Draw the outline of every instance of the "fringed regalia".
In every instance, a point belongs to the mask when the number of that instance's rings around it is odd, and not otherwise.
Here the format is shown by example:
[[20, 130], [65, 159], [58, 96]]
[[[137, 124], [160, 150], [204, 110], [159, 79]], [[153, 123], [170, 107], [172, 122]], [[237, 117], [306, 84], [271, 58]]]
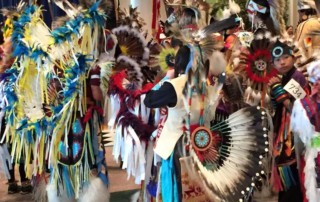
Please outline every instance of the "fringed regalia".
[[[50, 177], [49, 200], [58, 195], [66, 195], [70, 198], [79, 198], [82, 192], [85, 199], [85, 191], [89, 182], [91, 169], [97, 168], [97, 176], [104, 182], [100, 189], [106, 189], [108, 181], [103, 169], [104, 161], [104, 154], [98, 138], [99, 130], [97, 126], [98, 117], [101, 112], [97, 106], [87, 104], [87, 77], [98, 55], [97, 49], [99, 32], [104, 24], [106, 15], [99, 9], [99, 2], [94, 4], [89, 8], [79, 12], [71, 7], [67, 8], [72, 19], [62, 26], [52, 31], [47, 27], [41, 19], [41, 9], [33, 5], [26, 6], [21, 12], [18, 18], [14, 20], [11, 38], [13, 45], [13, 55], [16, 59], [10, 69], [5, 72], [4, 77], [6, 83], [4, 88], [5, 92], [4, 100], [6, 101], [5, 116], [7, 123], [5, 132], [6, 140], [10, 140], [13, 148], [11, 154], [17, 164], [21, 158], [25, 158], [27, 176], [43, 176], [47, 166], [50, 170]], [[32, 161], [33, 157], [33, 171], [28, 163]]]

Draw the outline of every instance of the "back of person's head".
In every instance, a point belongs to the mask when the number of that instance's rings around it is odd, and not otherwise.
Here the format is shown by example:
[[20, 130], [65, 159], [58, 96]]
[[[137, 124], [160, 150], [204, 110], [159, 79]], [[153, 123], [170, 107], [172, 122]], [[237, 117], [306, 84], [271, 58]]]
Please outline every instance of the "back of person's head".
[[316, 16], [317, 15], [317, 11], [314, 9], [310, 8], [308, 9], [302, 9], [297, 11], [299, 11], [300, 21], [301, 22], [305, 21], [306, 20], [313, 16]]
[[268, 1], [269, 0], [250, 0], [247, 5], [247, 10], [251, 15], [255, 15], [255, 18], [261, 19], [262, 20], [264, 25], [266, 25], [267, 29], [273, 34], [271, 35], [278, 35], [276, 28], [275, 23], [280, 23], [275, 21], [274, 21], [272, 17], [270, 15], [270, 5]]
[[171, 40], [171, 42], [170, 46], [174, 48], [176, 47], [180, 47], [184, 44], [183, 43], [182, 41], [178, 39], [173, 37]]
[[190, 50], [188, 46], [184, 46], [180, 47], [176, 55], [175, 60], [175, 67], [174, 65], [175, 72], [174, 76], [175, 78], [179, 76], [180, 74], [184, 74], [185, 72], [190, 59]]
[[182, 29], [183, 28], [188, 25], [196, 25], [199, 18], [200, 18], [200, 14], [198, 10], [195, 8], [185, 8], [182, 13], [182, 15], [179, 21], [179, 25]]

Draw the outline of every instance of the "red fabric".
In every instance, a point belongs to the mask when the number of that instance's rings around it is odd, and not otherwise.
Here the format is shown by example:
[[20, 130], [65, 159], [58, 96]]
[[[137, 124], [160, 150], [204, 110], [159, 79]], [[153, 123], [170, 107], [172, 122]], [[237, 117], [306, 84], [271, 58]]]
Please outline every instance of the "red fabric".
[[272, 177], [271, 182], [273, 185], [274, 190], [277, 192], [283, 191], [284, 190], [282, 184], [281, 179], [279, 175], [279, 172], [276, 165], [275, 167], [274, 165], [272, 173], [273, 174]]
[[303, 202], [308, 202], [308, 201], [306, 197], [306, 189], [304, 184], [305, 180], [305, 175], [304, 170], [306, 163], [305, 165], [305, 160], [303, 156], [301, 156], [300, 167], [300, 179], [301, 189], [303, 196]]
[[99, 114], [99, 115], [103, 115], [103, 109], [101, 107], [92, 105], [92, 106], [89, 107], [83, 119], [83, 123], [87, 123], [91, 118], [93, 113], [93, 110], [97, 111]]
[[225, 41], [225, 48], [227, 49], [231, 49], [233, 47], [234, 43], [234, 41], [238, 38], [233, 34], [232, 34], [228, 36]]
[[123, 87], [123, 79], [127, 78], [126, 77], [126, 75], [125, 71], [121, 71], [111, 76], [110, 81], [109, 94], [118, 94], [121, 96], [131, 96], [134, 98], [136, 98], [142, 94], [146, 93], [152, 89], [154, 85], [155, 84], [149, 83], [145, 84], [142, 88], [137, 90], [133, 91], [128, 90]]
[[[90, 82], [90, 85], [99, 86], [100, 86], [100, 68], [101, 67], [97, 66], [95, 67], [90, 70], [88, 78]], [[98, 76], [98, 78], [90, 78], [93, 76]]]
[[153, 5], [152, 20], [152, 30], [155, 30], [156, 28], [157, 23], [159, 14], [160, 2], [159, 0], [153, 0]]

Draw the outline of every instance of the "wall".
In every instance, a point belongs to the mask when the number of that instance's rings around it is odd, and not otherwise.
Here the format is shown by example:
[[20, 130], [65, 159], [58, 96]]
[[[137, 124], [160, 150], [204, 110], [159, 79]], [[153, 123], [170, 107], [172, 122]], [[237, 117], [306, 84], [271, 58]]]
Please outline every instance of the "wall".
[[[117, 8], [118, 6], [119, 1], [120, 1], [120, 8], [123, 9], [125, 8], [128, 9], [130, 4], [131, 5], [134, 7], [138, 7], [138, 9], [136, 9], [140, 12], [140, 16], [143, 18], [147, 25], [146, 25], [144, 29], [147, 29], [149, 34], [147, 38], [151, 38], [152, 29], [151, 28], [152, 16], [153, 0], [114, 0]], [[167, 19], [164, 5], [163, 0], [160, 0], [161, 3], [160, 8], [160, 15], [161, 15], [160, 19], [164, 21]]]
[[288, 25], [292, 25], [295, 29], [298, 23], [299, 18], [297, 8], [297, 0], [288, 0], [289, 5], [287, 6], [289, 7], [288, 12], [288, 17], [289, 15], [288, 21]]

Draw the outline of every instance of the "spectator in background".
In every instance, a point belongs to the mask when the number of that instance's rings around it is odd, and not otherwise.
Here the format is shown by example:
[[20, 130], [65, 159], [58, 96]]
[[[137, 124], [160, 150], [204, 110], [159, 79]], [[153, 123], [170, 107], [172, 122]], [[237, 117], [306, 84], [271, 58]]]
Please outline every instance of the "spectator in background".
[[294, 26], [290, 25], [286, 27], [287, 32], [291, 39], [292, 38], [294, 37], [294, 32], [293, 27]]

